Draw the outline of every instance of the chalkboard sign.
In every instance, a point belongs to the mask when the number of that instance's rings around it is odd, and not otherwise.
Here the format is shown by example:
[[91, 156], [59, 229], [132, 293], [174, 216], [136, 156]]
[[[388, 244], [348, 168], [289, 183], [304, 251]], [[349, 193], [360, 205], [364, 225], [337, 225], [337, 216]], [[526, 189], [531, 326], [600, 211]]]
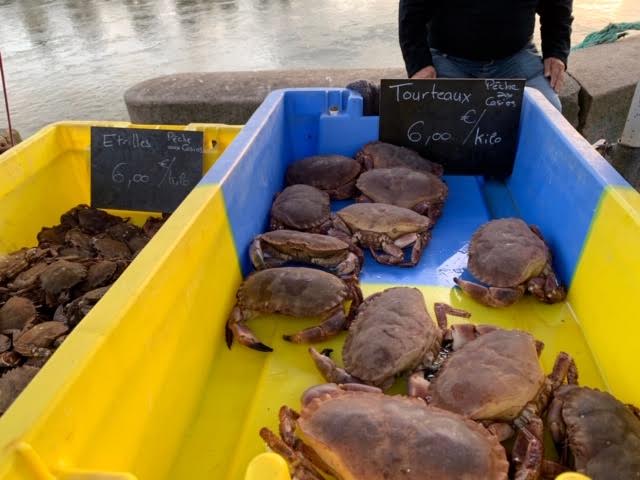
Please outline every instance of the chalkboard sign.
[[116, 128], [91, 127], [91, 205], [97, 208], [107, 208], [171, 213], [176, 208], [199, 181], [203, 174], [203, 132]]
[[511, 173], [516, 150], [521, 109], [525, 80], [515, 79], [476, 79], [392, 80], [388, 79], [381, 82], [380, 103], [380, 140], [386, 142], [411, 148], [429, 159], [442, 164], [445, 168], [445, 173], [456, 174], [483, 174], [488, 176], [505, 177]]

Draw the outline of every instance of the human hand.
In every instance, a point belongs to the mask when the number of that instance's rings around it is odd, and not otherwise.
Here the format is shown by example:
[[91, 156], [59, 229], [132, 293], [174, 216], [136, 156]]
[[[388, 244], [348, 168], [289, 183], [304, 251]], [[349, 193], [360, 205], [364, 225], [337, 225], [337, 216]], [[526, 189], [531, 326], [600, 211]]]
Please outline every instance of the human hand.
[[414, 74], [411, 78], [412, 79], [434, 79], [437, 77], [437, 73], [434, 67], [432, 66], [428, 66], [423, 68]]
[[550, 85], [556, 92], [560, 91], [564, 82], [565, 65], [563, 61], [557, 58], [553, 57], [549, 57], [544, 60], [544, 77], [550, 77]]

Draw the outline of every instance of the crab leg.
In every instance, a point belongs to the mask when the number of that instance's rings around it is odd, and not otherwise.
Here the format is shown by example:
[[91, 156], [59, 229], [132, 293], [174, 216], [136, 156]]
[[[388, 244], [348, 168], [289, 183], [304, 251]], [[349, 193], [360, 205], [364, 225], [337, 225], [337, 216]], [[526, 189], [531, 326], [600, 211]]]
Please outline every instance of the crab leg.
[[514, 422], [518, 427], [522, 427], [529, 423], [531, 418], [536, 418], [548, 407], [551, 396], [554, 391], [561, 386], [566, 377], [569, 384], [577, 384], [578, 375], [576, 366], [572, 357], [564, 352], [560, 352], [556, 358], [552, 372], [545, 380], [542, 389], [535, 400], [527, 404], [520, 415]]
[[230, 349], [234, 338], [236, 338], [240, 344], [247, 346], [252, 349], [264, 352], [273, 352], [272, 348], [266, 345], [259, 340], [245, 322], [251, 318], [251, 314], [242, 310], [236, 305], [231, 312], [225, 327], [225, 334], [227, 347]]
[[434, 309], [438, 325], [442, 331], [447, 330], [448, 323], [447, 319], [447, 315], [451, 315], [464, 318], [472, 317], [470, 313], [464, 310], [455, 308], [445, 303], [438, 302], [434, 304]]
[[323, 355], [313, 348], [309, 348], [309, 352], [317, 368], [325, 380], [329, 382], [338, 384], [347, 383], [362, 383], [361, 381], [348, 373], [343, 369], [338, 367], [328, 355]]
[[550, 265], [548, 263], [540, 276], [530, 279], [527, 283], [527, 290], [533, 295], [541, 301], [547, 303], [556, 303], [565, 299], [566, 295], [566, 291], [560, 284]]
[[400, 264], [400, 266], [407, 266], [412, 267], [416, 265], [419, 261], [421, 257], [423, 249], [428, 243], [431, 237], [430, 231], [429, 231], [418, 234], [415, 242], [413, 245], [411, 252], [411, 258], [409, 262], [405, 262]]
[[319, 325], [308, 328], [294, 334], [283, 335], [283, 339], [295, 343], [312, 343], [322, 341], [336, 335], [346, 327], [348, 320], [344, 313], [342, 303], [332, 311], [327, 319]]
[[456, 277], [454, 281], [461, 289], [475, 300], [485, 305], [493, 307], [505, 307], [513, 304], [523, 296], [525, 290], [523, 285], [512, 288], [496, 287], [486, 287], [477, 283], [460, 279]]
[[260, 431], [260, 435], [270, 448], [275, 452], [283, 456], [290, 464], [294, 473], [294, 478], [301, 480], [323, 480], [324, 478], [315, 468], [313, 464], [300, 453], [290, 446], [267, 428], [263, 427]]
[[543, 430], [542, 420], [537, 417], [532, 419], [527, 427], [520, 428], [513, 447], [512, 454], [512, 459], [515, 466], [515, 473], [514, 480], [535, 480], [539, 479], [542, 466], [544, 451], [542, 440]]
[[424, 377], [424, 373], [422, 370], [412, 374], [408, 380], [408, 395], [412, 397], [416, 397], [425, 399], [428, 397], [428, 393], [430, 385], [430, 382]]

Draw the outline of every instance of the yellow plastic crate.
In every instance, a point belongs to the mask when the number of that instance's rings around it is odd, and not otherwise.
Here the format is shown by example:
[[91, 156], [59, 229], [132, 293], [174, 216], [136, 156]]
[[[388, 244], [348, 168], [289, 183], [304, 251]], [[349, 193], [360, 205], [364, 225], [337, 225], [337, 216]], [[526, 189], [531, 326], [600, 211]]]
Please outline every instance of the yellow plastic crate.
[[[133, 124], [126, 122], [103, 122], [76, 121], [51, 124], [0, 156], [0, 255], [22, 247], [34, 245], [39, 228], [58, 223], [61, 214], [76, 205], [90, 202], [90, 126], [202, 131], [204, 136], [204, 172], [209, 169], [238, 133], [241, 127], [218, 124], [160, 125]], [[121, 212], [110, 210], [115, 214], [131, 217], [134, 223], [139, 224], [149, 216], [149, 212]]]
[[[0, 256], [22, 247], [37, 245], [36, 235], [42, 227], [59, 223], [60, 215], [76, 205], [90, 202], [90, 131], [92, 126], [154, 129], [202, 131], [204, 140], [203, 168], [206, 173], [243, 127], [223, 124], [148, 125], [119, 122], [72, 121], [51, 124], [0, 156]], [[108, 293], [95, 309], [101, 310], [103, 302], [109, 312], [106, 317], [99, 315], [97, 324], [89, 320], [86, 328], [83, 320], [43, 369], [39, 373], [0, 421], [0, 435], [4, 454], [14, 449], [18, 456], [13, 458], [34, 458], [34, 453], [28, 445], [17, 440], [21, 436], [18, 432], [32, 431], [34, 420], [47, 418], [46, 412], [55, 405], [55, 399], [64, 389], [57, 388], [72, 382], [78, 370], [94, 357], [90, 353], [104, 343], [110, 329], [119, 322], [123, 305], [135, 300], [135, 293], [126, 285], [120, 292]], [[140, 254], [131, 265], [139, 264], [137, 276], [133, 271], [133, 276], [144, 283], [153, 271], [155, 265], [163, 260], [163, 248], [154, 249], [152, 240], [147, 246], [161, 254]], [[172, 215], [178, 223], [188, 224], [202, 202], [202, 192], [196, 187], [192, 199], [185, 208], [180, 208]], [[31, 477], [17, 464], [2, 462], [0, 471], [11, 471], [19, 478], [53, 478], [32, 461]], [[99, 399], [93, 396], [95, 389], [87, 389], [81, 396], [83, 405], [77, 409], [90, 414], [100, 405]], [[115, 214], [129, 217], [140, 226], [151, 213], [110, 210]], [[111, 375], [92, 370], [100, 388], [110, 388], [109, 379]], [[140, 353], [127, 348], [111, 359], [116, 363], [126, 361], [128, 351], [133, 355]], [[171, 243], [176, 230], [170, 226], [158, 236]], [[46, 434], [50, 431], [47, 426], [44, 437], [52, 440], [56, 437], [59, 447], [72, 440]], [[128, 270], [116, 283], [127, 285]], [[61, 416], [70, 421], [70, 427], [76, 423], [67, 414]], [[144, 350], [144, 341], [141, 337], [140, 349]], [[94, 423], [82, 421], [88, 428]], [[132, 338], [130, 333], [119, 339]], [[65, 357], [64, 350], [68, 350], [70, 356]], [[138, 332], [138, 336], [144, 337], [144, 332]]]

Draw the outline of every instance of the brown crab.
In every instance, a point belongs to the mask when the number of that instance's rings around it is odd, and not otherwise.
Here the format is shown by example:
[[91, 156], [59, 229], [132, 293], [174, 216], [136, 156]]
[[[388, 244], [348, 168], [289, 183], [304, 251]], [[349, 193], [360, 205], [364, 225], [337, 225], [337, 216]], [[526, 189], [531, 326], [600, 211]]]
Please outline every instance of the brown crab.
[[78, 324], [82, 318], [84, 318], [95, 305], [107, 292], [111, 285], [102, 287], [88, 291], [88, 292], [63, 306], [58, 307], [54, 316], [54, 320], [64, 322], [72, 327]]
[[381, 394], [379, 390], [369, 386], [324, 384], [310, 388], [302, 395], [302, 410], [299, 414], [285, 405], [280, 410], [280, 438], [267, 428], [260, 429], [260, 435], [270, 448], [284, 457], [291, 465], [294, 478], [301, 480], [321, 480], [325, 477], [319, 472], [323, 471], [343, 480], [420, 480], [428, 478], [435, 480], [506, 480], [509, 468], [504, 449], [493, 435], [479, 424], [454, 413], [429, 406], [419, 399]]
[[612, 480], [640, 478], [640, 421], [638, 409], [632, 405], [625, 405], [609, 393], [590, 388], [573, 385], [565, 385], [556, 390], [548, 411], [547, 422], [563, 464], [567, 467], [587, 475], [594, 480]]
[[270, 226], [270, 230], [285, 229], [290, 229], [315, 233], [325, 233], [331, 224], [330, 207], [330, 200], [328, 194], [314, 187], [306, 185], [291, 185], [278, 194], [272, 206]]
[[6, 303], [0, 308], [0, 331], [16, 329], [20, 330], [30, 323], [34, 321], [36, 317], [36, 308], [31, 300], [19, 296], [15, 296], [8, 299]]
[[566, 294], [565, 290], [560, 284], [552, 268], [550, 251], [541, 234], [535, 226], [529, 226], [519, 218], [504, 218], [485, 223], [472, 236], [469, 249], [468, 269], [474, 277], [488, 285], [484, 286], [474, 282], [455, 278], [455, 283], [466, 293], [479, 302], [492, 307], [504, 307], [515, 303], [527, 291], [541, 301], [547, 303], [555, 303], [564, 300]]
[[[339, 210], [333, 217], [333, 227], [328, 233], [356, 245], [368, 248], [376, 261], [382, 264], [405, 266], [414, 266], [419, 262], [423, 249], [431, 238], [430, 228], [432, 223], [430, 219], [411, 210], [401, 207], [380, 203], [356, 203]], [[410, 260], [405, 262], [404, 248], [412, 246]]]
[[0, 129], [0, 154], [8, 150], [22, 141], [22, 139], [18, 131], [14, 129], [11, 129], [11, 134], [9, 133], [9, 129]]
[[379, 168], [365, 172], [358, 178], [356, 186], [362, 193], [356, 200], [360, 202], [369, 202], [386, 203], [413, 210], [420, 214], [425, 215], [434, 221], [440, 217], [448, 191], [447, 185], [437, 176], [428, 172], [422, 172], [403, 167], [395, 167], [393, 168]]
[[256, 270], [282, 266], [290, 262], [305, 263], [311, 265], [316, 265], [331, 271], [336, 274], [342, 276], [358, 275], [363, 262], [361, 250], [352, 248], [348, 243], [332, 236], [289, 230], [276, 230], [256, 236], [250, 248], [250, 257]]
[[396, 377], [404, 373], [426, 368], [432, 364], [438, 354], [447, 324], [446, 315], [451, 314], [463, 317], [470, 317], [469, 313], [441, 303], [435, 304], [435, 309], [438, 325], [435, 324], [427, 311], [422, 293], [417, 288], [403, 287], [394, 287], [374, 294], [365, 299], [358, 309], [356, 316], [349, 329], [342, 351], [342, 356], [345, 369], [338, 368], [328, 356], [322, 355], [312, 348], [309, 350], [318, 369], [328, 382], [339, 383], [363, 383], [379, 387], [385, 390], [392, 386]]
[[[292, 335], [285, 335], [283, 339], [296, 343], [315, 342], [324, 340], [339, 333], [346, 325], [362, 299], [361, 291], [355, 282], [345, 282], [336, 276], [321, 270], [302, 267], [283, 267], [258, 271], [249, 275], [238, 289], [237, 302], [230, 315], [226, 325], [226, 342], [230, 348], [234, 337], [242, 344], [259, 351], [272, 352], [272, 348], [262, 343], [245, 323], [259, 314], [280, 314], [296, 317], [319, 317], [324, 321], [319, 325], [308, 328]], [[351, 299], [350, 313], [345, 315], [343, 303]]]
[[420, 171], [425, 171], [441, 177], [444, 170], [442, 165], [428, 160], [421, 156], [415, 151], [405, 147], [398, 146], [388, 143], [377, 141], [366, 144], [356, 155], [356, 160], [362, 162], [366, 170], [380, 168], [405, 167]]
[[39, 371], [39, 369], [31, 366], [21, 366], [4, 373], [0, 378], [0, 414], [3, 414], [10, 406]]
[[27, 330], [16, 338], [13, 343], [13, 347], [16, 352], [26, 357], [49, 357], [54, 352], [51, 347], [56, 339], [68, 332], [69, 327], [62, 322], [54, 321], [47, 321], [35, 325]]
[[345, 199], [353, 197], [355, 192], [355, 183], [361, 171], [361, 164], [352, 158], [340, 155], [319, 155], [304, 158], [291, 164], [288, 168], [286, 174], [287, 185], [304, 184], [312, 186], [328, 193], [331, 199]]
[[57, 260], [46, 267], [39, 276], [42, 288], [45, 293], [48, 305], [54, 305], [60, 294], [70, 289], [81, 282], [86, 277], [87, 269], [81, 264], [64, 260]]
[[542, 422], [539, 417], [546, 407], [551, 394], [566, 379], [571, 383], [577, 382], [577, 371], [572, 359], [564, 351], [558, 355], [552, 373], [546, 378], [540, 365], [538, 357], [543, 345], [526, 332], [518, 330], [506, 330], [490, 326], [477, 326], [465, 324], [452, 326], [453, 350], [429, 383], [421, 373], [411, 377], [409, 387], [411, 395], [423, 397], [431, 405], [458, 413], [475, 420], [484, 422], [502, 441], [513, 434], [512, 424], [519, 428], [513, 453], [518, 472], [517, 479], [538, 478], [542, 467]]

